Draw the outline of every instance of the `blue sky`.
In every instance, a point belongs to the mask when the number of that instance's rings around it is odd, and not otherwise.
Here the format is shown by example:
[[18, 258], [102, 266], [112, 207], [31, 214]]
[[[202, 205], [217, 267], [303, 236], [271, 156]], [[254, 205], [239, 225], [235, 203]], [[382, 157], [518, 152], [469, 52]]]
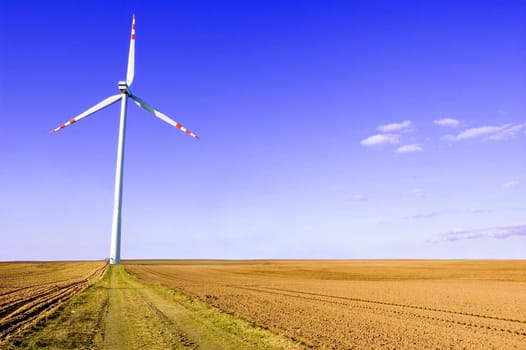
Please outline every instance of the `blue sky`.
[[8, 2], [0, 4], [0, 233], [1, 237], [0, 260], [45, 259], [100, 259], [109, 255], [119, 108], [118, 103], [51, 136], [48, 132], [109, 95], [118, 93], [117, 82], [125, 78], [132, 12], [137, 14], [136, 68], [133, 92], [202, 137], [198, 142], [129, 103], [124, 176], [122, 258], [525, 258], [526, 230], [526, 24], [525, 2], [408, 1], [186, 2], [140, 1]]

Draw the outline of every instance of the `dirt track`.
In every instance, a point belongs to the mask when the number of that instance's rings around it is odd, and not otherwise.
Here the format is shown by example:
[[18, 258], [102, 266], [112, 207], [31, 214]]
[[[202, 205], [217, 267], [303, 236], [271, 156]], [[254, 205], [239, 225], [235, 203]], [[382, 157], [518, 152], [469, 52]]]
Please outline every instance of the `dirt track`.
[[121, 265], [107, 267], [104, 277], [73, 297], [59, 309], [45, 317], [41, 317], [37, 323], [5, 339], [0, 339], [0, 348], [8, 350], [27, 349], [104, 349], [119, 350], [150, 349], [154, 350], [179, 349], [304, 349], [302, 345], [257, 327], [252, 324], [214, 308], [207, 304], [169, 288], [145, 283], [131, 278]]
[[108, 349], [200, 349], [298, 349], [303, 348], [291, 342], [287, 339], [275, 336], [269, 332], [259, 329], [221, 313], [203, 303], [196, 303], [191, 299], [166, 288], [144, 284], [129, 277], [127, 273], [121, 267], [113, 267], [110, 271], [108, 291], [109, 304], [108, 309], [104, 322], [104, 337], [101, 348]]
[[126, 269], [144, 280], [161, 283], [194, 295], [220, 308], [288, 337], [299, 340], [310, 346], [325, 348], [452, 348], [486, 349], [490, 348], [525, 349], [526, 340], [526, 262], [480, 261], [275, 261], [230, 262], [212, 261], [158, 262], [127, 262]]
[[39, 317], [57, 308], [86, 287], [90, 282], [98, 280], [104, 273], [107, 264], [100, 262], [87, 262], [65, 263], [57, 262], [55, 263], [0, 263], [0, 341], [5, 338], [30, 324]]

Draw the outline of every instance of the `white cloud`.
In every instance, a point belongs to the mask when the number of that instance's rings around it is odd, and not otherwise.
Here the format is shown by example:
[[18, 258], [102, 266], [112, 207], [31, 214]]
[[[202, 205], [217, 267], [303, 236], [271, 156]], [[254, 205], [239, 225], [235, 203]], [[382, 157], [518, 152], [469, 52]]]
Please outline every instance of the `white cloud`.
[[450, 118], [441, 118], [443, 119], [434, 120], [433, 123], [440, 126], [446, 127], [450, 127], [455, 128], [459, 126], [460, 125], [460, 121], [456, 119]]
[[516, 188], [520, 186], [520, 182], [516, 180], [512, 180], [503, 184], [503, 187], [506, 188], [511, 189]]
[[471, 208], [470, 207], [469, 212], [473, 214], [478, 214], [485, 213], [489, 212], [489, 210], [477, 208]]
[[440, 234], [438, 237], [437, 241], [453, 241], [473, 239], [487, 238], [500, 239], [505, 239], [514, 236], [526, 236], [526, 225], [512, 225], [508, 226], [504, 226], [488, 228], [476, 229], [469, 229], [465, 230], [461, 229], [456, 229], [452, 231]]
[[409, 128], [412, 124], [413, 123], [409, 120], [405, 120], [405, 121], [398, 123], [392, 123], [378, 126], [377, 129], [378, 130], [384, 133], [388, 133], [391, 132], [398, 131]]
[[415, 219], [419, 219], [428, 218], [439, 216], [443, 214], [443, 212], [441, 211], [428, 211], [430, 212], [425, 212], [414, 215], [409, 218]]
[[361, 145], [366, 146], [379, 146], [391, 144], [398, 144], [399, 142], [400, 136], [395, 134], [378, 134], [369, 137], [361, 141]]
[[352, 196], [352, 200], [357, 201], [367, 201], [368, 199], [367, 197], [361, 194], [356, 194]]
[[423, 151], [423, 148], [418, 144], [409, 144], [397, 148], [395, 152], [398, 153], [406, 153], [419, 152]]
[[409, 194], [412, 196], [422, 198], [420, 197], [425, 197], [426, 194], [425, 193], [422, 189], [418, 188], [413, 188], [410, 192], [409, 190]]
[[490, 140], [498, 141], [511, 139], [515, 137], [517, 133], [524, 129], [526, 132], [526, 123], [522, 123], [524, 124], [512, 125], [508, 124], [503, 127], [502, 128], [502, 129], [495, 134], [488, 137], [489, 141]]
[[455, 141], [459, 141], [478, 137], [487, 135], [494, 134], [501, 130], [501, 127], [495, 126], [481, 126], [483, 127], [472, 128], [465, 130], [457, 135], [455, 138]]
[[498, 141], [510, 139], [515, 137], [517, 133], [526, 128], [526, 122], [525, 123], [515, 125], [511, 124], [506, 124], [499, 126], [484, 126], [473, 128], [467, 129], [463, 131], [456, 135], [447, 135], [441, 138], [446, 141], [461, 141], [470, 139], [481, 138], [481, 137], [485, 140], [489, 140]]

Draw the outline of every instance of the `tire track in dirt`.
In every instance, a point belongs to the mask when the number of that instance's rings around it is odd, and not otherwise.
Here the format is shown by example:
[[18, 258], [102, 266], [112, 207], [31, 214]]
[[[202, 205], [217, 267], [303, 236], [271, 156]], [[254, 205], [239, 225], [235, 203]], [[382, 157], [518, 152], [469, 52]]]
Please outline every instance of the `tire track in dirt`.
[[[63, 279], [58, 279], [29, 285], [25, 285], [21, 287], [0, 287], [0, 289], [9, 289], [8, 291], [0, 293], [0, 310], [6, 305], [23, 299], [26, 297], [24, 291], [28, 291], [32, 294], [40, 293], [42, 291], [55, 288], [59, 285], [71, 282], [72, 278], [65, 278]], [[79, 280], [92, 278], [93, 272], [88, 271], [85, 275], [77, 279]]]
[[[274, 288], [262, 287], [255, 288], [240, 286], [232, 286], [235, 288], [264, 293], [273, 294], [285, 297], [299, 298], [300, 299], [325, 303], [336, 304], [344, 306], [357, 307], [383, 313], [387, 312], [405, 316], [416, 317], [431, 320], [490, 330], [500, 332], [505, 332], [521, 336], [526, 336], [526, 332], [521, 330], [498, 327], [478, 322], [473, 322], [462, 320], [457, 320], [434, 316], [426, 315], [386, 308], [370, 306], [367, 304], [378, 304], [402, 308], [418, 309], [423, 311], [427, 311], [448, 313], [452, 315], [458, 315], [480, 318], [484, 318], [508, 322], [513, 322], [526, 323], [526, 322], [518, 320], [511, 320], [488, 316], [464, 313], [451, 312], [430, 308], [408, 305], [367, 300], [327, 295], [316, 293], [293, 291]], [[321, 298], [329, 298], [342, 299], [352, 302], [364, 303], [367, 305], [358, 305], [346, 302], [323, 299]], [[292, 294], [286, 294], [282, 291], [286, 291]], [[277, 290], [282, 292], [276, 292], [271, 290]], [[314, 295], [319, 298], [309, 296]]]
[[[24, 296], [17, 298], [15, 302], [6, 307], [0, 308], [0, 339], [3, 339], [31, 323], [41, 315], [56, 309], [75, 295], [81, 291], [93, 280], [102, 277], [107, 267], [106, 264], [80, 280], [60, 286], [56, 285], [56, 281], [48, 284], [54, 284], [54, 287], [43, 288], [39, 288], [35, 291], [30, 290], [29, 296]], [[21, 288], [22, 291], [28, 288]]]
[[189, 349], [199, 349], [199, 345], [197, 344], [186, 335], [182, 333], [173, 331], [176, 326], [172, 320], [158, 307], [154, 304], [151, 300], [145, 299], [146, 303], [150, 308], [159, 318], [166, 327], [172, 330], [170, 333], [170, 335], [186, 348]]
[[[70, 282], [71, 279], [60, 279], [62, 280], [57, 280], [53, 281], [40, 283], [26, 286], [10, 290], [6, 292], [0, 293], [0, 297], [5, 297], [11, 295], [15, 295], [15, 297], [24, 297], [20, 293], [25, 290], [32, 290], [37, 289], [41, 286], [41, 289], [49, 288], [49, 286], [53, 286], [53, 287], [59, 284]], [[6, 298], [6, 301], [0, 301], [0, 307], [10, 302]]]
[[13, 310], [21, 310], [26, 307], [32, 304], [33, 301], [44, 301], [47, 297], [51, 298], [54, 295], [62, 291], [67, 290], [80, 284], [84, 283], [84, 281], [79, 281], [77, 282], [70, 283], [60, 286], [55, 284], [51, 287], [43, 288], [36, 291], [32, 290], [31, 296], [21, 296], [15, 301], [8, 302], [3, 304], [4, 305], [8, 304], [0, 310], [0, 319], [12, 313]]
[[[236, 290], [241, 289], [258, 293], [264, 293], [289, 298], [294, 298], [314, 302], [318, 302], [358, 308], [372, 312], [385, 314], [386, 312], [391, 314], [453, 324], [492, 331], [500, 333], [507, 333], [515, 336], [526, 337], [526, 332], [523, 326], [526, 321], [495, 316], [478, 314], [421, 306], [395, 303], [376, 300], [329, 295], [325, 294], [270, 287], [263, 287], [258, 285], [251, 287], [229, 283], [224, 283], [208, 280], [207, 283]], [[201, 281], [178, 277], [153, 269], [141, 265], [141, 268], [151, 274], [158, 275], [173, 280], [179, 280], [196, 284], [199, 284]], [[485, 320], [501, 323], [499, 325], [495, 325], [484, 323]], [[426, 315], [415, 311], [431, 313], [431, 315]], [[379, 307], [373, 305], [381, 305], [387, 307]]]
[[439, 312], [453, 314], [476, 317], [491, 319], [502, 321], [513, 322], [518, 323], [522, 323], [526, 324], [526, 320], [522, 320], [506, 318], [495, 316], [485, 315], [448, 310], [414, 305], [402, 304], [380, 301], [346, 297], [340, 296], [329, 295], [317, 293], [309, 292], [303, 292], [292, 290], [277, 288], [257, 286], [257, 287], [262, 288], [280, 291], [298, 293], [326, 297], [355, 301], [369, 303], [379, 304], [384, 305], [401, 307], [422, 310]]

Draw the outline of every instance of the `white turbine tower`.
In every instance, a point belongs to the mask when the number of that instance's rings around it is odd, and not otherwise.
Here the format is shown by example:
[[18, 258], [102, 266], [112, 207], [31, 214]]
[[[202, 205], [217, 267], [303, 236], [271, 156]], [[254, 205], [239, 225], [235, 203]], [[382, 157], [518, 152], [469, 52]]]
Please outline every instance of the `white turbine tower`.
[[119, 81], [118, 85], [121, 93], [107, 98], [87, 110], [79, 115], [56, 128], [50, 132], [54, 133], [80, 120], [121, 100], [121, 106], [118, 149], [117, 154], [113, 216], [111, 246], [110, 253], [110, 264], [120, 264], [121, 225], [122, 182], [123, 176], [124, 147], [127, 105], [127, 99], [130, 98], [140, 107], [151, 113], [155, 116], [177, 128], [196, 139], [199, 140], [198, 136], [178, 123], [154, 108], [131, 92], [130, 87], [133, 81], [134, 75], [135, 35], [135, 16], [133, 14], [126, 81]]

